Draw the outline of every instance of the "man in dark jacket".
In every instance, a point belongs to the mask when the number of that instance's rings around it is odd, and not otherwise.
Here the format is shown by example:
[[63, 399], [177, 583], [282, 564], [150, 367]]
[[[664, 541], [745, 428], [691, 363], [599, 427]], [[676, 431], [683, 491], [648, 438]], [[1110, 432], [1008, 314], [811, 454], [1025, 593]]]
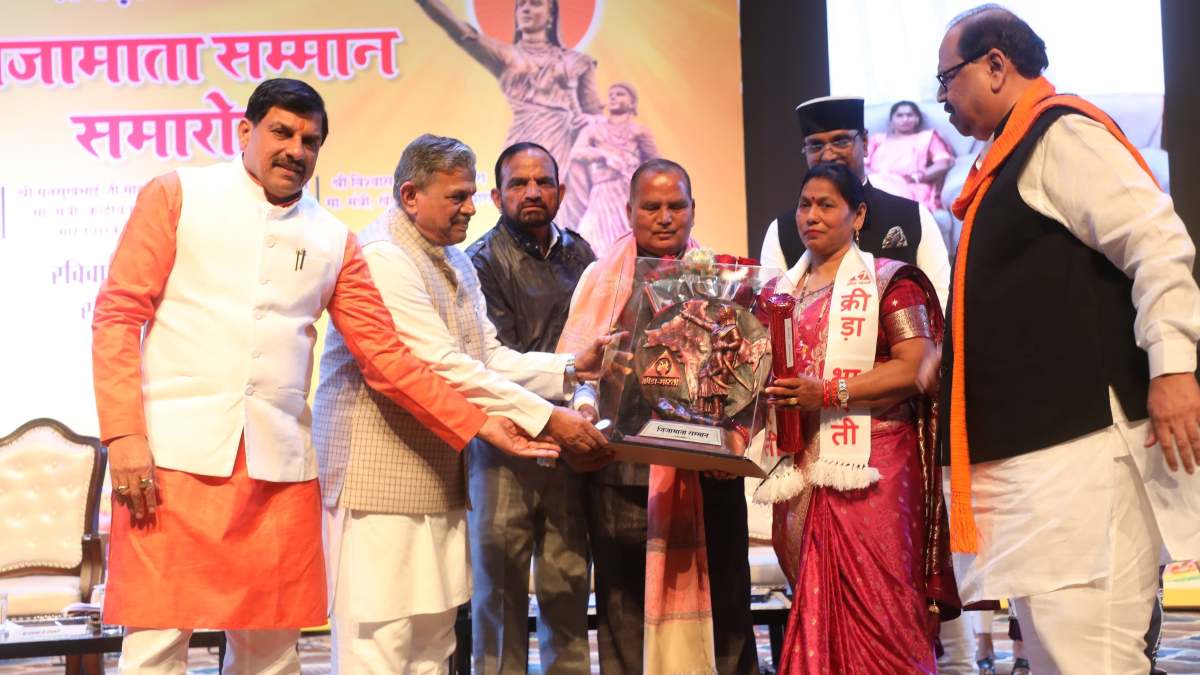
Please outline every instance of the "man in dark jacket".
[[[857, 244], [863, 250], [876, 256], [895, 259], [918, 266], [931, 281], [943, 305], [948, 294], [950, 275], [950, 264], [945, 244], [932, 214], [922, 205], [910, 199], [892, 195], [872, 185], [866, 178], [865, 162], [868, 148], [863, 99], [856, 97], [821, 97], [800, 103], [796, 110], [803, 136], [806, 162], [810, 167], [822, 162], [836, 162], [845, 165], [863, 181], [868, 213]], [[761, 265], [786, 270], [793, 266], [805, 251], [795, 221], [796, 204], [792, 204], [767, 226], [760, 256]]]
[[[565, 465], [543, 466], [531, 461], [513, 461], [497, 450], [478, 444], [469, 458], [470, 525], [475, 586], [473, 608], [473, 647], [475, 666], [480, 672], [527, 673], [529, 569], [534, 559], [534, 585], [539, 607], [539, 647], [543, 672], [590, 673], [587, 631], [588, 555], [581, 477]], [[554, 351], [568, 312], [572, 293], [584, 269], [596, 258], [589, 244], [577, 234], [553, 224], [564, 190], [554, 158], [540, 145], [524, 142], [505, 148], [496, 164], [492, 197], [502, 214], [498, 224], [467, 249], [477, 271], [490, 318], [503, 345], [518, 351]]]

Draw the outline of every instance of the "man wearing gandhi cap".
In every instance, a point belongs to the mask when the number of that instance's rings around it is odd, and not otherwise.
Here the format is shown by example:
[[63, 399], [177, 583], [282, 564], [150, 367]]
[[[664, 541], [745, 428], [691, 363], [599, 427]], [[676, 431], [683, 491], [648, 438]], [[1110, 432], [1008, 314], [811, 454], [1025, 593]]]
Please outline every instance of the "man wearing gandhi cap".
[[[808, 167], [824, 162], [841, 162], [863, 180], [868, 211], [858, 244], [861, 249], [877, 256], [890, 258], [916, 265], [930, 278], [944, 307], [948, 292], [950, 272], [947, 250], [933, 215], [923, 206], [912, 200], [886, 193], [867, 182], [864, 166], [868, 134], [864, 124], [864, 99], [856, 97], [820, 97], [805, 102], [796, 107], [804, 140], [803, 150]], [[763, 265], [787, 270], [798, 261], [804, 250], [795, 221], [796, 209], [794, 204], [767, 226], [760, 258]]]

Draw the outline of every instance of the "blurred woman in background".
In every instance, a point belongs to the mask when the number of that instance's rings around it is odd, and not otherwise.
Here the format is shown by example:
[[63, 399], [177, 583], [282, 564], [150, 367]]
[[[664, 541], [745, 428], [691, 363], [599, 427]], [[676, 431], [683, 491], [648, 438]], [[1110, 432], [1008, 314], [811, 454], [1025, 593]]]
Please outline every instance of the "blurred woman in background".
[[933, 213], [943, 208], [940, 195], [944, 177], [954, 162], [953, 151], [934, 129], [923, 129], [923, 116], [915, 102], [905, 100], [896, 103], [890, 108], [889, 129], [886, 134], [873, 134], [869, 136], [868, 152], [865, 165], [869, 180], [877, 187], [895, 195], [912, 199], [923, 204]]

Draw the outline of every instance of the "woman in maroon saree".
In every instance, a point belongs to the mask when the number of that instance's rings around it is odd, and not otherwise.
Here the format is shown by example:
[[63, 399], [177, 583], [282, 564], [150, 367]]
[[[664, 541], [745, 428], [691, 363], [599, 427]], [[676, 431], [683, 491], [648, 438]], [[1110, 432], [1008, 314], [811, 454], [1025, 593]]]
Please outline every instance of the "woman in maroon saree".
[[[795, 593], [779, 673], [853, 674], [935, 673], [934, 639], [939, 621], [957, 616], [958, 599], [948, 552], [945, 510], [940, 491], [940, 472], [933, 453], [933, 404], [917, 388], [917, 369], [936, 361], [943, 323], [937, 296], [926, 277], [916, 267], [863, 253], [853, 244], [866, 212], [861, 185], [843, 165], [827, 164], [812, 168], [804, 182], [797, 221], [809, 252], [766, 293], [788, 293], [795, 298], [793, 344], [800, 377], [776, 379], [767, 390], [775, 417], [799, 409], [803, 428], [799, 438], [769, 437], [783, 455], [771, 475], [787, 477], [755, 495], [761, 501], [774, 501], [773, 541], [781, 564]], [[846, 265], [873, 270], [875, 298], [869, 310], [878, 314], [876, 340], [860, 340], [868, 364], [857, 376], [825, 365], [843, 345], [829, 343], [830, 325], [847, 302]], [[870, 442], [860, 444], [861, 462], [852, 463], [821, 429], [823, 421], [849, 419], [856, 410], [864, 426], [869, 414]], [[839, 318], [833, 337], [842, 341], [846, 324]]]

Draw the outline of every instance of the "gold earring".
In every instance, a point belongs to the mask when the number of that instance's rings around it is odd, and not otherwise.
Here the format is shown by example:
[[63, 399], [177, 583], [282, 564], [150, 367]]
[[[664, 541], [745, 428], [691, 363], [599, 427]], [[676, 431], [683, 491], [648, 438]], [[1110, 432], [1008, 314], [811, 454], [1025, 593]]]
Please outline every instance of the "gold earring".
[[856, 228], [855, 231], [854, 236], [855, 242], [857, 245], [860, 241], [860, 238], [861, 228]]

